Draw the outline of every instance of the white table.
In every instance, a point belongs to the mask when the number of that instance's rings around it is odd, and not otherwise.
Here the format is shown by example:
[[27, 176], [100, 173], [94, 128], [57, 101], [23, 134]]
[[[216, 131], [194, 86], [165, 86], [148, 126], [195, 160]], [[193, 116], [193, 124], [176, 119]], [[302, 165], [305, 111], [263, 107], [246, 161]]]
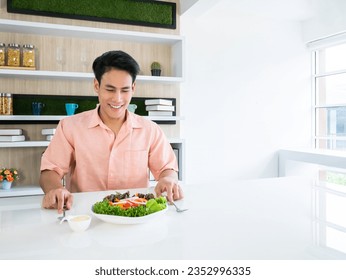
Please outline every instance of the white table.
[[[346, 205], [346, 197], [342, 192], [315, 185], [305, 178], [292, 177], [232, 182], [226, 182], [184, 186], [186, 198], [177, 204], [190, 208], [187, 212], [177, 213], [171, 205], [164, 216], [145, 224], [133, 225], [118, 225], [105, 223], [93, 217], [90, 228], [85, 233], [73, 233], [66, 222], [60, 226], [56, 210], [41, 209], [42, 196], [7, 198], [0, 199], [0, 259], [52, 259], [56, 260], [69, 259], [112, 259], [133, 260], [159, 259], [164, 260], [210, 259], [214, 260], [229, 259], [284, 260], [301, 259], [346, 259], [346, 225], [346, 219], [339, 217], [333, 219], [329, 201], [331, 196], [342, 205]], [[113, 191], [107, 192], [85, 193], [75, 194], [74, 206], [70, 214], [91, 213], [91, 205]], [[345, 218], [346, 212], [340, 209], [337, 213]]]

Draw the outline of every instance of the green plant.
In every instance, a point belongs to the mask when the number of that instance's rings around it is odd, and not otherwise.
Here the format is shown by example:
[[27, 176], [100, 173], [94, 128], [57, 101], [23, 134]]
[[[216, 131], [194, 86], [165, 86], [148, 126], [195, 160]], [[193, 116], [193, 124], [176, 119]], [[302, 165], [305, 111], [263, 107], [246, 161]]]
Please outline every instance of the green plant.
[[12, 168], [1, 168], [0, 171], [0, 182], [7, 180], [8, 182], [12, 182], [18, 179], [19, 179], [18, 171], [16, 169]]
[[158, 69], [156, 70], [161, 70], [161, 64], [159, 62], [153, 61], [155, 62], [152, 62], [151, 66], [151, 70]]

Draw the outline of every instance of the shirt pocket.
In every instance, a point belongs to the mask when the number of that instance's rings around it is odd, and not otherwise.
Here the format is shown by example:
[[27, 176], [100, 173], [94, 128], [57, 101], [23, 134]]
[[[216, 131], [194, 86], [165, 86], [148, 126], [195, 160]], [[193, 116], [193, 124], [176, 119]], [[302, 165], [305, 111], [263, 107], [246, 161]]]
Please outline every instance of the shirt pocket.
[[124, 173], [127, 180], [132, 181], [141, 181], [145, 180], [148, 176], [148, 152], [145, 150], [130, 150], [132, 151], [127, 151], [125, 152], [125, 156]]

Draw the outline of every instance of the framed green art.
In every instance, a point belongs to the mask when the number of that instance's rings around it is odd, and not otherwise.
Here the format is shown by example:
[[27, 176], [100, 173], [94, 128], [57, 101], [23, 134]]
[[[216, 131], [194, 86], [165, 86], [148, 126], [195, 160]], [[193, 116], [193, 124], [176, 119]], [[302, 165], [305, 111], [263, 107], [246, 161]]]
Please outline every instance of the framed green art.
[[150, 0], [7, 0], [7, 11], [10, 13], [15, 13], [45, 16], [66, 18], [82, 20], [106, 22], [123, 24], [175, 29], [176, 27], [176, 3]]

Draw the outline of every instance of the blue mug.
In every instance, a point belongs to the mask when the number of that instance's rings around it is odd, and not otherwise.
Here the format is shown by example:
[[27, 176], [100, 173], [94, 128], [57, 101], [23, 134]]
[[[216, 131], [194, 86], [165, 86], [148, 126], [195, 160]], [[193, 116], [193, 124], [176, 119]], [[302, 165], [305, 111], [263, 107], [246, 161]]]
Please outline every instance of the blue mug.
[[75, 110], [79, 107], [78, 104], [74, 103], [66, 103], [65, 106], [66, 111], [67, 115], [73, 115], [75, 114]]
[[35, 115], [41, 115], [42, 111], [42, 110], [45, 106], [45, 104], [40, 102], [32, 102], [32, 114]]

